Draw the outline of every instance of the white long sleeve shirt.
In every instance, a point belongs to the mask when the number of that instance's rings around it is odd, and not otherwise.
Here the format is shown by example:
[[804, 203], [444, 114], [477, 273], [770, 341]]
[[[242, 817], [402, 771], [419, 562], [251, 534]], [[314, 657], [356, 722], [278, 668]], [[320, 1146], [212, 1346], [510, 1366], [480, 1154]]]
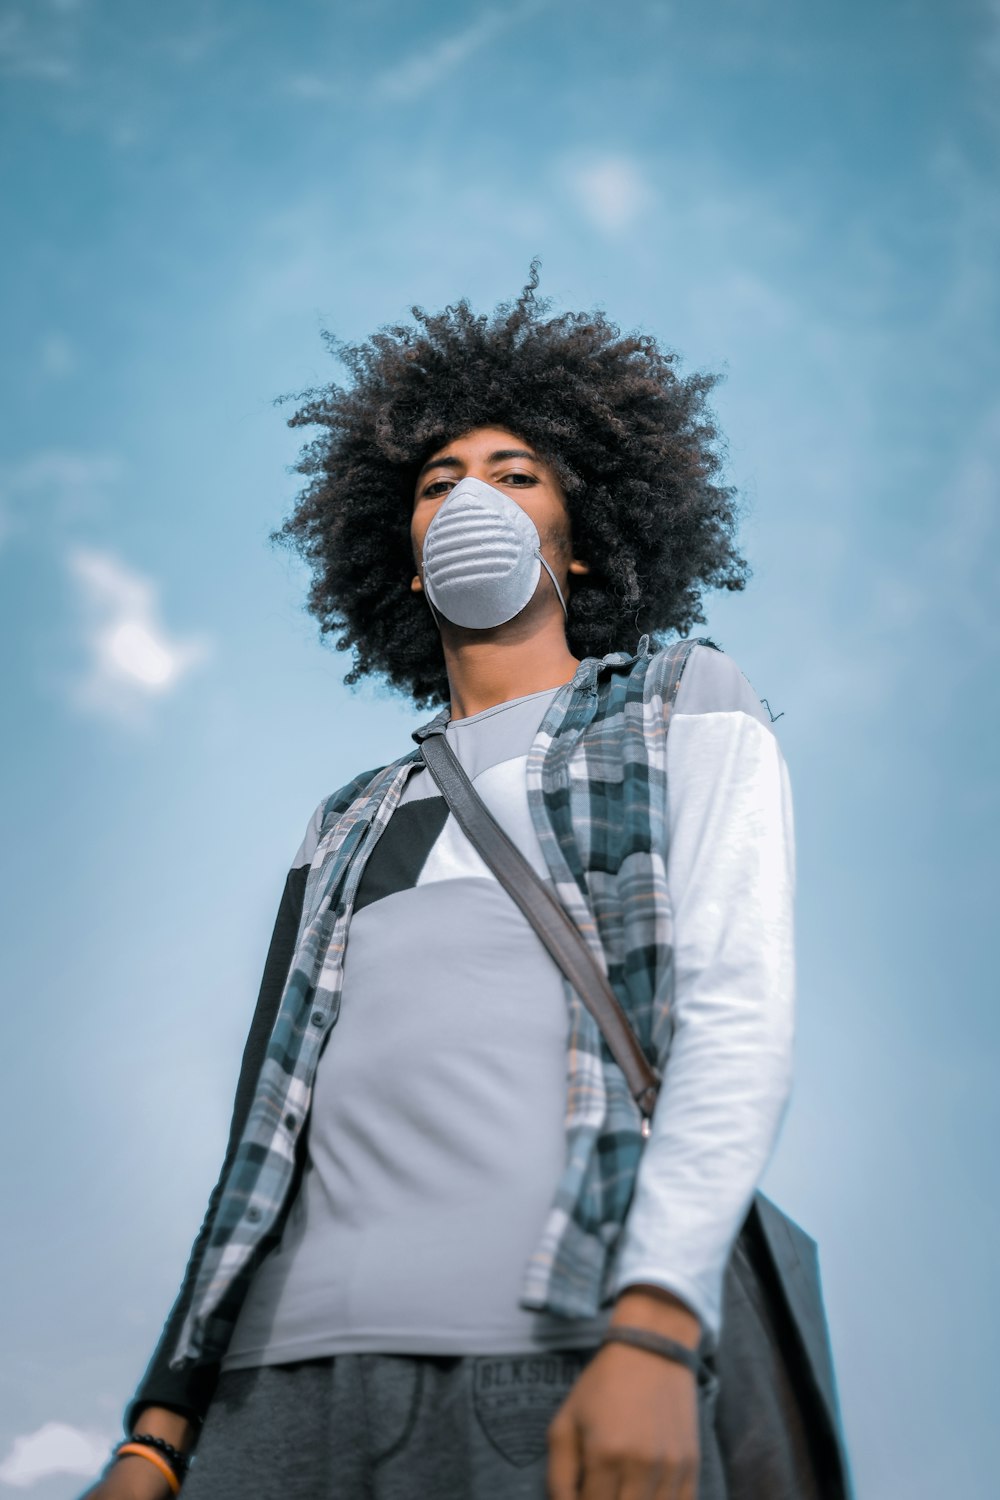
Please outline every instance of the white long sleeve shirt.
[[615, 1280], [617, 1290], [638, 1282], [659, 1285], [683, 1299], [715, 1335], [720, 1327], [722, 1279], [729, 1253], [776, 1139], [790, 1091], [795, 983], [793, 912], [795, 877], [793, 809], [787, 768], [768, 714], [731, 657], [698, 645], [688, 661], [671, 717], [667, 748], [670, 831], [668, 883], [674, 910], [674, 1032], [650, 1138], [646, 1144], [621, 1242]]

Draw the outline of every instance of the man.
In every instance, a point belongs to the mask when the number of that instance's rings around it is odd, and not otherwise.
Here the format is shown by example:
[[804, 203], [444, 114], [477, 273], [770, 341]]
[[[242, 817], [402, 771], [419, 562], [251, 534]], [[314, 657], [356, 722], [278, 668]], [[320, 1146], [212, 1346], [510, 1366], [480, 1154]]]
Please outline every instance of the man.
[[[377, 672], [421, 705], [445, 704], [397, 762], [360, 776], [318, 806], [287, 880], [241, 1073], [226, 1159], [174, 1309], [126, 1419], [131, 1442], [91, 1495], [106, 1500], [155, 1500], [184, 1479], [184, 1453], [198, 1447], [184, 1495], [493, 1500], [717, 1500], [726, 1494], [712, 1422], [711, 1354], [720, 1328], [722, 1270], [781, 1121], [790, 1081], [794, 856], [788, 775], [767, 714], [736, 666], [709, 641], [651, 649], [650, 631], [689, 630], [704, 586], [743, 587], [746, 568], [733, 547], [733, 492], [717, 484], [706, 375], [680, 379], [649, 337], [623, 335], [600, 314], [544, 318], [534, 271], [522, 298], [486, 319], [460, 304], [342, 351], [354, 383], [312, 394], [291, 422], [326, 427], [298, 463], [308, 482], [282, 532], [313, 564], [310, 608], [355, 656], [348, 683]], [[649, 1136], [595, 1025], [509, 897], [459, 830], [420, 759], [420, 741], [442, 732], [498, 820], [577, 922], [664, 1079]], [[617, 1341], [622, 1328], [653, 1334], [656, 1351]]]

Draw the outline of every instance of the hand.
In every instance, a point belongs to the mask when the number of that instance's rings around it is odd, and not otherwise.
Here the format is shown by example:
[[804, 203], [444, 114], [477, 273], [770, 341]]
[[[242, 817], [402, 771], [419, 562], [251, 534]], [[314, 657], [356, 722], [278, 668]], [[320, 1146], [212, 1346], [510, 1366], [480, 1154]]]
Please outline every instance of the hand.
[[81, 1496], [79, 1500], [173, 1500], [171, 1489], [166, 1479], [152, 1464], [137, 1455], [126, 1455], [112, 1464], [101, 1479]]
[[548, 1500], [696, 1500], [700, 1456], [696, 1376], [683, 1365], [621, 1343], [604, 1345], [581, 1373], [549, 1428]]

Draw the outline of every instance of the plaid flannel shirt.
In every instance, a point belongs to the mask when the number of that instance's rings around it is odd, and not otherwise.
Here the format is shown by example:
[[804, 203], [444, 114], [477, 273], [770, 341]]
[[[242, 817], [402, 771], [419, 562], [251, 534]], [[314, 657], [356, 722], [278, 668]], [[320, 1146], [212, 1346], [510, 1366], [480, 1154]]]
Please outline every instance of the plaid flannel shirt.
[[[670, 711], [691, 648], [712, 641], [688, 639], [651, 653], [645, 636], [632, 657], [622, 652], [584, 660], [551, 702], [528, 754], [526, 773], [530, 812], [557, 895], [600, 963], [649, 1056], [663, 1066], [671, 1038], [672, 936], [666, 873], [668, 832], [666, 742]], [[397, 806], [408, 776], [422, 762], [418, 748], [378, 771], [352, 781], [329, 799], [307, 882], [295, 950], [249, 1114], [230, 1166], [219, 1185], [217, 1207], [170, 1365], [176, 1371], [217, 1360], [225, 1350], [250, 1279], [264, 1247], [274, 1243], [291, 1196], [299, 1137], [306, 1125], [313, 1082], [325, 1037], [338, 1018], [350, 914], [366, 861]], [[522, 1305], [568, 1317], [590, 1317], [607, 1297], [613, 1257], [632, 1194], [642, 1146], [639, 1112], [593, 1018], [565, 980], [569, 1019], [565, 1165], [540, 1241], [524, 1272]], [[443, 731], [451, 715], [447, 706], [412, 735], [415, 741]]]

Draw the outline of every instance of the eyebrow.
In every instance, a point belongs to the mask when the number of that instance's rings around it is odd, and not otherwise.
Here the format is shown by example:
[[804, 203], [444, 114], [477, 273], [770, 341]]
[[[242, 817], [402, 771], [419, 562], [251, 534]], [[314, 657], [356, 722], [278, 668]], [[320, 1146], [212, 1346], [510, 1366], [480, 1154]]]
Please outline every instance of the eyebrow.
[[[511, 448], [496, 450], [488, 456], [487, 462], [491, 464], [515, 458], [520, 458], [538, 462], [538, 456], [530, 450]], [[436, 467], [458, 468], [463, 466], [463, 461], [456, 456], [448, 455], [443, 457], [429, 460], [420, 470], [417, 477], [418, 482], [429, 469]]]

